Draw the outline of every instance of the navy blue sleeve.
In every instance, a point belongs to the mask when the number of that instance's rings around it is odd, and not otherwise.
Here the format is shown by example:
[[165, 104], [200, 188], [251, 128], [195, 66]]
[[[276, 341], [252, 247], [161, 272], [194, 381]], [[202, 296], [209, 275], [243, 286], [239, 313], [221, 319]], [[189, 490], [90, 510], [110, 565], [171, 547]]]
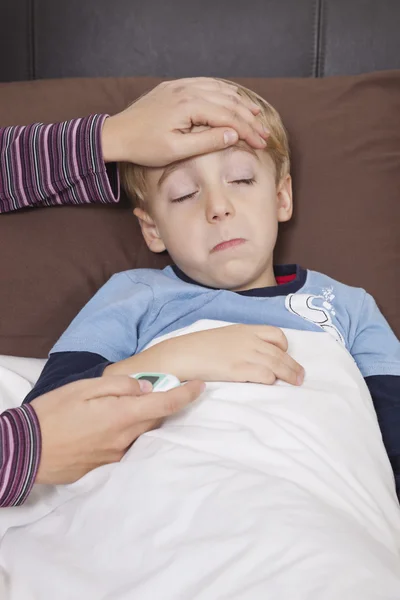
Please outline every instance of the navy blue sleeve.
[[366, 377], [365, 381], [369, 389], [373, 402], [382, 436], [383, 441], [393, 469], [396, 482], [397, 493], [400, 499], [400, 376], [392, 375], [376, 375]]
[[35, 398], [60, 387], [68, 383], [78, 380], [98, 377], [102, 376], [105, 368], [112, 363], [100, 355], [89, 352], [74, 352], [62, 352], [51, 354], [36, 384], [29, 394], [28, 394], [22, 403], [29, 403]]

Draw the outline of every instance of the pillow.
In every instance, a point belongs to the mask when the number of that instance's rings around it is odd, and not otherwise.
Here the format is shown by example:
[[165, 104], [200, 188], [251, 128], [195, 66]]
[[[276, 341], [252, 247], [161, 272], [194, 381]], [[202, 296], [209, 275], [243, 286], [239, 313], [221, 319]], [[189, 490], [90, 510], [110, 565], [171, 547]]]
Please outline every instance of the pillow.
[[[300, 263], [303, 267], [321, 271], [347, 284], [362, 287], [372, 294], [395, 332], [400, 336], [400, 282], [398, 277], [400, 204], [400, 71], [389, 71], [364, 75], [315, 79], [236, 79], [266, 97], [280, 112], [291, 140], [294, 187], [294, 215], [292, 221], [281, 225], [274, 263]], [[161, 268], [170, 262], [167, 255], [154, 255], [148, 251], [126, 200], [123, 196], [118, 206], [96, 206], [37, 208], [0, 216], [0, 248], [2, 259], [0, 265], [0, 354], [43, 358], [72, 319], [95, 292], [113, 273], [126, 269], [142, 267]], [[38, 122], [53, 122], [98, 112], [113, 114], [162, 80], [153, 78], [105, 78], [99, 79], [69, 79], [0, 84], [0, 126]]]

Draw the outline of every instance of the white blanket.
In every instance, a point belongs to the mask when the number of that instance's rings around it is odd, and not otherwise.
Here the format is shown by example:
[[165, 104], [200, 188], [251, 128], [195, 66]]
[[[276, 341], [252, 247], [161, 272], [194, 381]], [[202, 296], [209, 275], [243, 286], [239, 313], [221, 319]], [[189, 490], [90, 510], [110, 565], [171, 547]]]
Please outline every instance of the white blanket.
[[[139, 438], [120, 464], [101, 467], [73, 485], [51, 488], [37, 486], [25, 507], [0, 510], [0, 564], [3, 571], [3, 600], [323, 600], [400, 600], [400, 515], [391, 468], [384, 449], [368, 389], [350, 354], [328, 334], [284, 329], [289, 341], [289, 353], [306, 368], [306, 381], [300, 389], [278, 381], [274, 386], [230, 383], [210, 383], [201, 398], [185, 412], [167, 421], [162, 427]], [[0, 393], [8, 405], [17, 403], [30, 387], [29, 376], [11, 361], [5, 366], [0, 359]], [[221, 322], [201, 321], [172, 335], [227, 324]], [[31, 380], [42, 365], [38, 361], [29, 371]]]

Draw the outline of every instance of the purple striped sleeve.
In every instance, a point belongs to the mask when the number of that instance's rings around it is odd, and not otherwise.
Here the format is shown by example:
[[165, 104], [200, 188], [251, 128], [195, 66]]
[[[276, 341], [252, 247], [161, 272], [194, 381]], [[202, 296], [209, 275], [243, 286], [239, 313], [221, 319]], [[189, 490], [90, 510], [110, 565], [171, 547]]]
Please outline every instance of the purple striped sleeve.
[[39, 423], [35, 412], [31, 405], [24, 406], [8, 410], [0, 415], [0, 507], [19, 506], [25, 501], [31, 490], [38, 470], [41, 450], [41, 436]]
[[115, 163], [105, 165], [102, 154], [101, 139], [102, 127], [107, 115], [94, 114], [87, 117], [49, 125], [38, 123], [26, 126], [12, 126], [0, 129], [0, 213], [13, 211], [24, 207], [98, 203], [118, 203], [120, 187], [118, 169]]

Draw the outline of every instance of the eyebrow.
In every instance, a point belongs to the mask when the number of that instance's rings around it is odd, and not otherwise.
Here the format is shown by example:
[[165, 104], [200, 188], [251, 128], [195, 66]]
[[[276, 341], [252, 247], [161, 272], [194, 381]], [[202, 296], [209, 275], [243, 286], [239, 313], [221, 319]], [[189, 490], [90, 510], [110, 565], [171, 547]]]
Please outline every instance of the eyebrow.
[[[162, 185], [163, 183], [170, 174], [176, 170], [183, 167], [191, 162], [195, 156], [190, 158], [186, 159], [172, 163], [169, 165], [167, 165], [160, 177], [157, 184], [158, 190]], [[260, 159], [256, 151], [256, 150], [243, 141], [239, 141], [238, 143], [224, 150], [228, 155], [233, 153], [236, 151], [244, 151], [249, 153], [255, 157], [259, 163]]]

